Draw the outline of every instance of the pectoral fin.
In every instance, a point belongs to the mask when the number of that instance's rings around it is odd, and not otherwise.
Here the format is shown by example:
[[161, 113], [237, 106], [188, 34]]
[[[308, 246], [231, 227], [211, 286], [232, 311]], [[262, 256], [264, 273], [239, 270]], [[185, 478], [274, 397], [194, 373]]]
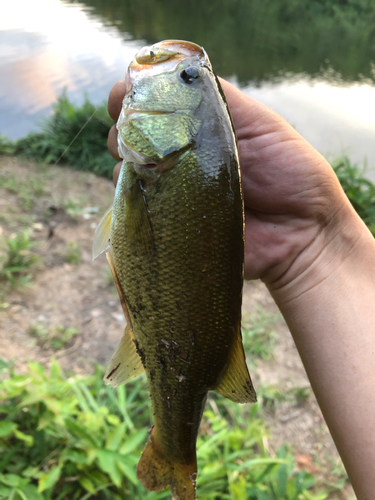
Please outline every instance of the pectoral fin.
[[247, 366], [242, 341], [240, 326], [239, 324], [238, 332], [232, 346], [228, 362], [224, 372], [217, 386], [212, 389], [230, 400], [239, 403], [248, 403], [257, 401], [256, 395]]
[[109, 248], [110, 244], [110, 232], [112, 216], [112, 205], [104, 215], [96, 229], [94, 241], [92, 251], [92, 260], [94, 260], [101, 254]]
[[105, 383], [113, 388], [128, 381], [144, 372], [144, 368], [141, 359], [136, 350], [136, 345], [133, 333], [128, 323], [125, 329], [124, 334], [116, 351], [110, 361], [104, 377]]

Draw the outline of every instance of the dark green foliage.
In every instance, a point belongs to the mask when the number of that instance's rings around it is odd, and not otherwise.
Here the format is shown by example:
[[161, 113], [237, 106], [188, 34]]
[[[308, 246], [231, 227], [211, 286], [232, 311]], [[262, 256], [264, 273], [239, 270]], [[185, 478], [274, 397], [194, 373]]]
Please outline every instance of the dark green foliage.
[[[150, 426], [151, 407], [145, 379], [141, 377], [132, 383], [114, 390], [104, 386], [101, 370], [97, 369], [94, 375], [85, 377], [65, 376], [57, 363], [53, 361], [48, 372], [38, 363], [30, 364], [26, 375], [16, 375], [7, 364], [0, 360], [0, 371], [4, 371], [0, 385], [0, 499], [27, 500], [163, 500], [171, 499], [169, 491], [147, 493], [135, 476], [136, 466]], [[264, 448], [263, 440], [266, 430], [258, 404], [249, 406], [236, 405], [213, 395], [204, 414], [201, 434], [198, 439], [198, 490], [200, 500], [289, 500], [326, 499], [328, 494], [312, 489], [315, 479], [304, 471], [297, 472], [291, 453], [284, 446], [273, 457]]]
[[3, 155], [10, 155], [14, 154], [15, 150], [15, 143], [7, 139], [4, 135], [0, 134], [0, 154]]
[[352, 165], [348, 157], [344, 156], [337, 159], [331, 164], [345, 192], [353, 206], [370, 230], [375, 237], [375, 185], [370, 181], [364, 178], [364, 169], [360, 169], [356, 164]]
[[32, 132], [15, 143], [15, 154], [23, 155], [34, 160], [50, 163], [60, 162], [81, 170], [91, 171], [99, 175], [111, 178], [115, 162], [107, 150], [107, 138], [109, 130], [113, 123], [108, 114], [105, 104], [96, 107], [86, 98], [81, 106], [75, 105], [71, 103], [64, 92], [53, 107], [54, 113], [41, 124], [41, 132]]

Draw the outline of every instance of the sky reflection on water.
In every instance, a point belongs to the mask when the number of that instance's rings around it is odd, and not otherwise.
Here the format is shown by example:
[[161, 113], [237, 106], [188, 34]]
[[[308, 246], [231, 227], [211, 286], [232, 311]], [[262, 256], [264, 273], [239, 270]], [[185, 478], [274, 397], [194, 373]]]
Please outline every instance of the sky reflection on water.
[[[84, 4], [71, 4], [56, 0], [14, 0], [1, 8], [0, 23], [0, 133], [14, 139], [24, 136], [27, 132], [36, 128], [40, 119], [51, 114], [51, 106], [66, 86], [70, 98], [75, 102], [81, 102], [85, 91], [95, 104], [105, 100], [113, 84], [124, 75], [126, 67], [137, 50], [146, 43], [141, 40], [132, 40], [113, 26], [107, 25]], [[251, 83], [242, 89], [246, 93], [273, 108], [283, 116], [310, 142], [330, 160], [344, 153], [362, 165], [366, 158], [370, 167], [375, 167], [375, 85], [371, 80], [363, 83], [344, 84], [339, 81], [339, 75], [324, 74], [324, 78], [311, 80], [307, 75], [288, 75], [256, 85]], [[230, 80], [237, 85], [236, 75]], [[369, 173], [370, 177], [375, 180], [375, 173]]]

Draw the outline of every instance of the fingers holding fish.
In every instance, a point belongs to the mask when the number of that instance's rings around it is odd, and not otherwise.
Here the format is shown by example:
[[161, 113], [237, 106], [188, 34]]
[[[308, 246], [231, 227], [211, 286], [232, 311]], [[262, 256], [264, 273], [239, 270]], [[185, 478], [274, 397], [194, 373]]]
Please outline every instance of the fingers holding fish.
[[116, 164], [116, 165], [113, 172], [113, 182], [116, 187], [117, 183], [119, 177], [122, 164], [122, 161], [121, 161]]
[[118, 138], [117, 140], [118, 134], [116, 126], [117, 125], [113, 125], [110, 130], [108, 136], [107, 142], [108, 150], [115, 160], [120, 161], [121, 159], [118, 152]]
[[112, 119], [116, 121], [118, 118], [121, 111], [122, 103], [123, 99], [125, 95], [126, 91], [125, 78], [117, 82], [113, 87], [110, 92], [108, 103], [108, 112]]

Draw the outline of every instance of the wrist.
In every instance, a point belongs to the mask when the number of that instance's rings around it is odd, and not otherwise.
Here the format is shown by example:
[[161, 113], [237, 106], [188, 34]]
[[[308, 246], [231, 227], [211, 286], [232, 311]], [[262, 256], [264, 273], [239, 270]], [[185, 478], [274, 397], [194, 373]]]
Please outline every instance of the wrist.
[[342, 272], [349, 275], [356, 270], [358, 265], [363, 273], [371, 265], [375, 267], [375, 240], [368, 229], [350, 204], [346, 199], [339, 211], [326, 222], [322, 222], [320, 227], [316, 232], [315, 238], [295, 258], [283, 275], [277, 279], [266, 284], [272, 296], [280, 308], [315, 289], [320, 289], [323, 284], [336, 274]]

